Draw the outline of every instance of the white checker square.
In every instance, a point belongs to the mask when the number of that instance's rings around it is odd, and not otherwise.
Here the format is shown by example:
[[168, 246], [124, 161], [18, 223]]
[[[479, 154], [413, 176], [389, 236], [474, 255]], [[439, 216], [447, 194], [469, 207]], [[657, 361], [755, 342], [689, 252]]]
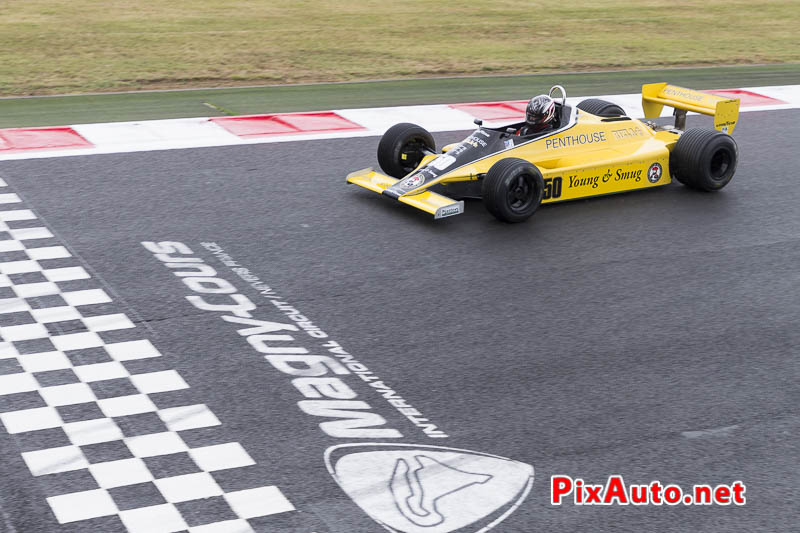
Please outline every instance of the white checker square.
[[38, 383], [32, 375], [24, 372], [10, 374], [0, 375], [0, 396], [10, 394], [33, 391], [39, 388]]
[[78, 266], [76, 267], [69, 267], [45, 270], [42, 271], [43, 275], [51, 282], [59, 282], [83, 279], [87, 279], [91, 277], [83, 267]]
[[13, 344], [9, 342], [0, 342], [0, 359], [5, 359], [17, 357], [20, 354]]
[[88, 317], [83, 318], [83, 322], [89, 330], [94, 332], [115, 330], [133, 328], [135, 326], [128, 318], [125, 314], [114, 314], [110, 315], [104, 315]]
[[162, 432], [160, 433], [148, 434], [130, 437], [124, 439], [126, 444], [134, 456], [139, 457], [150, 457], [162, 455], [167, 455], [187, 451], [189, 448], [177, 433], [171, 432]]
[[38, 262], [33, 260], [22, 260], [20, 261], [16, 261], [0, 263], [0, 273], [7, 275], [24, 273], [37, 272], [42, 270], [42, 269]]
[[66, 258], [71, 257], [71, 255], [67, 249], [63, 246], [50, 246], [44, 247], [30, 249], [26, 250], [29, 257], [34, 260], [40, 260]]
[[61, 524], [117, 514], [118, 508], [108, 492], [102, 489], [71, 493], [46, 498], [57, 519]]
[[180, 390], [190, 387], [175, 370], [168, 370], [166, 371], [138, 374], [132, 375], [130, 379], [140, 392], [147, 394], [171, 391]]
[[12, 342], [17, 341], [36, 339], [46, 337], [50, 335], [46, 327], [41, 324], [35, 323], [27, 324], [12, 326], [0, 327], [0, 336], [3, 340]]
[[238, 442], [232, 442], [223, 444], [190, 449], [188, 453], [200, 468], [207, 472], [253, 465], [255, 462]]
[[114, 361], [109, 362], [84, 365], [73, 367], [73, 370], [80, 380], [87, 383], [92, 382], [128, 377], [129, 373], [121, 363]]
[[274, 486], [268, 486], [257, 488], [233, 492], [225, 494], [224, 497], [236, 514], [241, 518], [246, 519], [270, 515], [295, 510], [294, 506], [290, 503], [278, 488]]
[[96, 400], [96, 396], [90, 386], [85, 383], [72, 383], [70, 384], [40, 388], [39, 393], [48, 405], [52, 407], [78, 404], [91, 402]]
[[107, 489], [152, 481], [154, 478], [142, 460], [138, 458], [129, 458], [120, 460], [96, 463], [89, 466], [89, 470], [101, 488]]
[[119, 516], [129, 533], [172, 533], [185, 530], [189, 527], [173, 504], [163, 504], [154, 506], [128, 510], [119, 512]]
[[50, 340], [59, 351], [75, 350], [103, 346], [103, 341], [95, 332], [82, 332], [51, 337]]
[[109, 303], [112, 301], [105, 291], [101, 289], [90, 289], [88, 290], [66, 292], [61, 295], [68, 305], [75, 306]]
[[211, 475], [205, 472], [196, 473], [178, 476], [159, 479], [154, 482], [167, 502], [172, 503], [176, 503], [222, 495], [223, 491], [216, 482]]
[[4, 193], [0, 195], [0, 204], [18, 203], [21, 201], [18, 195], [13, 193]]
[[20, 298], [9, 298], [0, 300], [0, 314], [30, 311], [31, 309], [28, 303], [24, 299]]
[[40, 323], [48, 323], [72, 320], [77, 320], [82, 318], [81, 314], [72, 306], [60, 306], [58, 307], [51, 307], [39, 309], [33, 309], [29, 311], [36, 321]]
[[13, 434], [57, 427], [63, 425], [63, 421], [55, 408], [49, 407], [38, 408], [7, 412], [0, 414], [0, 418], [9, 433]]
[[8, 277], [9, 276], [3, 275], [5, 274], [0, 274], [0, 287], [10, 287], [13, 285]]
[[122, 439], [123, 435], [120, 429], [112, 419], [104, 418], [91, 420], [69, 423], [63, 425], [63, 429], [73, 444], [78, 445], [84, 445], [105, 442]]
[[31, 472], [34, 476], [38, 476], [87, 468], [89, 464], [81, 449], [76, 446], [66, 446], [22, 453], [23, 459]]
[[19, 298], [32, 298], [57, 294], [61, 291], [55, 283], [49, 282], [40, 282], [38, 283], [34, 283], [15, 285], [12, 288]]
[[0, 220], [5, 221], [32, 220], [37, 218], [35, 214], [31, 210], [23, 209], [22, 210], [0, 211]]
[[1, 177], [0, 179], [0, 187], [6, 187], [7, 185], [7, 183]]
[[140, 394], [135, 394], [98, 400], [97, 403], [104, 414], [109, 417], [117, 417], [156, 411], [157, 407], [146, 395]]
[[213, 413], [205, 404], [197, 404], [195, 405], [185, 406], [169, 408], [158, 411], [158, 415], [171, 431], [179, 431], [214, 426], [222, 424]]
[[156, 357], [160, 357], [161, 353], [155, 348], [149, 340], [139, 340], [108, 344], [104, 347], [107, 353], [114, 359], [118, 361], [124, 361], [142, 359]]
[[254, 531], [247, 521], [243, 519], [238, 519], [234, 520], [228, 520], [189, 528], [189, 533], [254, 533]]
[[17, 357], [20, 363], [26, 372], [42, 372], [70, 368], [72, 365], [69, 359], [61, 352], [54, 351], [38, 353], [26, 354]]
[[21, 242], [14, 240], [2, 240], [0, 243], [0, 252], [20, 251], [25, 249], [23, 244]]
[[50, 238], [54, 235], [45, 227], [35, 227], [31, 228], [23, 228], [11, 230], [8, 232], [14, 240], [29, 240]]

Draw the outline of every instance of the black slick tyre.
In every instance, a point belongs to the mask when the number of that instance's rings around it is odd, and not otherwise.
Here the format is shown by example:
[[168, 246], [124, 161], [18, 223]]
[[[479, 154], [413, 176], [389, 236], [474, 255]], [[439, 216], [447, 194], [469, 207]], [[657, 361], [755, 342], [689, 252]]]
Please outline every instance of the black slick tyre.
[[499, 220], [509, 223], [515, 223], [524, 221], [531, 217], [540, 205], [543, 197], [544, 185], [541, 173], [533, 164], [518, 158], [507, 158], [499, 161], [491, 167], [482, 182], [482, 199], [487, 210]]
[[577, 108], [593, 115], [603, 117], [613, 117], [624, 116], [625, 114], [624, 110], [619, 106], [610, 102], [600, 99], [591, 98], [582, 101], [577, 106]]
[[414, 170], [427, 152], [435, 152], [435, 143], [431, 134], [422, 127], [409, 123], [399, 123], [388, 129], [379, 142], [377, 156], [380, 166], [387, 175], [397, 178], [402, 178]]
[[729, 135], [715, 130], [701, 129], [690, 129], [680, 136], [670, 156], [670, 163], [672, 176], [687, 187], [704, 191], [716, 191], [721, 189], [729, 183], [735, 172], [738, 160], [738, 147], [734, 139]]

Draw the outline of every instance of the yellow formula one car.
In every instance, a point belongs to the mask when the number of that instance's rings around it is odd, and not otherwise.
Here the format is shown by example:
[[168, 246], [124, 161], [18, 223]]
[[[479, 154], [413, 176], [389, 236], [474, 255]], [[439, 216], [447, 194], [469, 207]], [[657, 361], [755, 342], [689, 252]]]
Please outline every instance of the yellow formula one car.
[[[738, 148], [731, 135], [738, 119], [739, 101], [661, 83], [643, 85], [642, 102], [646, 119], [660, 116], [664, 105], [674, 108], [675, 126], [662, 126], [628, 117], [618, 105], [598, 99], [586, 99], [574, 108], [566, 105], [566, 94], [561, 86], [552, 87], [550, 96], [560, 91], [562, 101], [555, 104], [555, 123], [544, 133], [521, 135], [525, 121], [497, 128], [484, 127], [477, 118], [478, 129], [461, 142], [446, 146], [437, 154], [431, 134], [419, 126], [406, 123], [394, 125], [383, 135], [378, 148], [378, 160], [386, 175], [367, 169], [348, 174], [347, 181], [432, 214], [438, 219], [464, 212], [463, 198], [481, 198], [488, 211], [504, 222], [520, 222], [529, 218], [541, 204], [591, 197], [667, 185], [673, 177], [688, 187], [705, 191], [718, 191], [731, 180], [737, 165]], [[713, 116], [715, 129], [684, 129], [687, 110]]]

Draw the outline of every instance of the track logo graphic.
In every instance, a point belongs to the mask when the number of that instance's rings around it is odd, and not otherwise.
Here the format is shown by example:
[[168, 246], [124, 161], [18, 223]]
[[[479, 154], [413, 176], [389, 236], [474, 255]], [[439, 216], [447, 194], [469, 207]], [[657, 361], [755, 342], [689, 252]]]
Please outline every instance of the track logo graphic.
[[325, 460], [328, 470], [346, 494], [372, 518], [392, 533], [486, 533], [511, 514], [526, 497], [532, 486], [534, 473], [532, 466], [505, 458], [473, 451], [434, 446], [384, 443], [334, 445], [325, 452]]

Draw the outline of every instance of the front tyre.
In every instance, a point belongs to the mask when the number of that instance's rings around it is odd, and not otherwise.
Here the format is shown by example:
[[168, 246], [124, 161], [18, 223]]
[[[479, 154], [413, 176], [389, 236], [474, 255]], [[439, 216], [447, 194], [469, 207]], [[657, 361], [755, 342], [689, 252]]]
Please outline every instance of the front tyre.
[[482, 187], [483, 202], [487, 210], [499, 220], [509, 223], [515, 223], [524, 221], [531, 217], [540, 205], [543, 197], [544, 185], [541, 173], [534, 165], [524, 160], [516, 158], [507, 158], [499, 161], [491, 167], [483, 180]]
[[388, 129], [379, 142], [377, 154], [379, 164], [383, 171], [390, 176], [400, 179], [416, 169], [426, 153], [435, 152], [435, 143], [431, 134], [422, 127], [409, 123], [399, 123]]
[[715, 130], [699, 129], [691, 129], [682, 134], [678, 140], [671, 154], [670, 161], [673, 176], [680, 182], [690, 188], [706, 191], [716, 191], [721, 189], [730, 182], [735, 172], [738, 160], [738, 147], [734, 139], [729, 135]]

